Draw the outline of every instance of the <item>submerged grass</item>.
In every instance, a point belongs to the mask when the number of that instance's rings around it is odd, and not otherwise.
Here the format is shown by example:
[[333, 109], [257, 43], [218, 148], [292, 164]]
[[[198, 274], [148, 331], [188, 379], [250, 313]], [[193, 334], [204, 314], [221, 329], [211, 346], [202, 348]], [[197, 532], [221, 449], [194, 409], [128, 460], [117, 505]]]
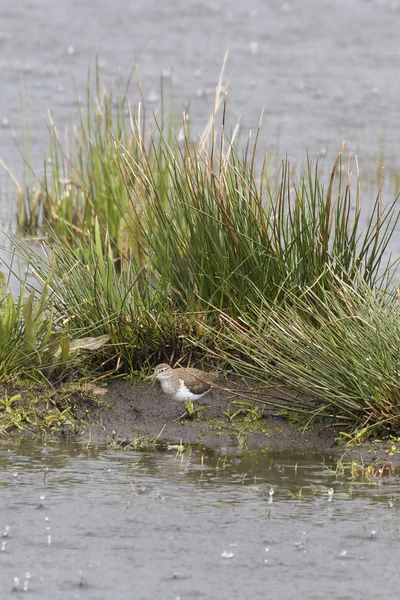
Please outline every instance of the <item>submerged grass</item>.
[[[400, 429], [398, 352], [400, 333], [398, 309], [391, 285], [396, 266], [384, 260], [400, 215], [396, 199], [384, 206], [381, 181], [370, 211], [363, 204], [357, 159], [346, 167], [342, 147], [328, 177], [308, 158], [305, 173], [294, 173], [287, 159], [274, 171], [258, 147], [260, 127], [242, 148], [238, 126], [227, 136], [227, 106], [221, 78], [209, 124], [199, 140], [193, 140], [185, 113], [178, 133], [172, 109], [145, 122], [142, 102], [135, 110], [129, 105], [127, 86], [107, 92], [97, 74], [94, 90], [88, 85], [85, 105], [79, 104], [79, 123], [64, 145], [53, 120], [49, 116], [50, 150], [43, 177], [38, 177], [39, 189], [29, 193], [31, 222], [20, 224], [29, 228], [41, 223], [48, 239], [44, 258], [20, 242], [19, 251], [27, 258], [42, 287], [36, 309], [33, 295], [14, 303], [6, 293], [1, 301], [8, 315], [3, 335], [8, 344], [0, 358], [0, 373], [19, 372], [28, 354], [37, 373], [47, 377], [80, 357], [75, 351], [94, 346], [96, 355], [83, 354], [86, 371], [136, 371], [161, 360], [190, 359], [191, 355], [215, 359], [262, 384], [290, 390], [291, 401], [274, 400], [276, 408], [301, 412], [311, 419], [321, 415], [355, 427], [383, 426]], [[221, 127], [217, 127], [217, 108], [222, 107]]]

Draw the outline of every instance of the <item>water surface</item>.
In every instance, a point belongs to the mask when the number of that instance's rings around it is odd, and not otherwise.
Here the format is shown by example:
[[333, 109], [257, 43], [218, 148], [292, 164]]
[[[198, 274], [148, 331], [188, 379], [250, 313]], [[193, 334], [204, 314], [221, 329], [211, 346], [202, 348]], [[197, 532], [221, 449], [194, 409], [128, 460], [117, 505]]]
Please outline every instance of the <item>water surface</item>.
[[[2, 85], [0, 100], [0, 156], [20, 176], [22, 167], [11, 132], [22, 144], [20, 96], [28, 98], [31, 111], [31, 160], [41, 170], [47, 142], [47, 129], [43, 118], [51, 108], [62, 136], [65, 121], [77, 122], [76, 93], [84, 98], [89, 67], [93, 67], [97, 49], [101, 76], [109, 84], [117, 68], [126, 77], [137, 57], [145, 94], [151, 111], [159, 102], [160, 78], [173, 81], [178, 115], [190, 103], [195, 129], [202, 126], [211, 114], [215, 89], [225, 50], [230, 50], [225, 80], [230, 80], [228, 115], [232, 123], [241, 117], [245, 130], [256, 127], [263, 105], [266, 109], [262, 144], [271, 151], [279, 144], [280, 152], [296, 160], [308, 149], [311, 156], [337, 151], [344, 139], [348, 140], [351, 150], [358, 153], [365, 174], [379, 153], [383, 137], [388, 162], [399, 161], [400, 123], [397, 117], [399, 90], [400, 49], [398, 39], [400, 4], [399, 0], [353, 0], [286, 2], [279, 0], [251, 0], [247, 2], [220, 0], [167, 0], [161, 4], [155, 0], [114, 0], [112, 11], [105, 0], [94, 3], [89, 0], [21, 0], [2, 6], [0, 28], [0, 69]], [[0, 215], [14, 216], [14, 207], [2, 205]], [[132, 86], [131, 101], [138, 98], [137, 86]]]
[[[205, 451], [186, 451], [181, 455], [174, 449], [158, 452], [112, 451], [100, 446], [2, 443], [0, 447], [0, 587], [3, 598], [13, 597], [25, 586], [30, 599], [84, 598], [89, 600], [172, 598], [236, 599], [273, 597], [281, 599], [304, 598], [398, 598], [394, 581], [398, 565], [400, 487], [397, 478], [388, 476], [372, 478], [367, 482], [336, 475], [318, 455], [256, 453], [237, 457], [221, 457]], [[334, 494], [329, 502], [329, 488]]]

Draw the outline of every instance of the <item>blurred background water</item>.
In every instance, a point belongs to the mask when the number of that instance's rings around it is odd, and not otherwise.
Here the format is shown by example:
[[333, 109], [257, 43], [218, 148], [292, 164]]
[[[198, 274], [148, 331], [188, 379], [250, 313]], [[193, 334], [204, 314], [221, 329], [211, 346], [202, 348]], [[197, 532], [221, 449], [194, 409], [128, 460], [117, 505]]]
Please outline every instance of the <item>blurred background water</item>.
[[[276, 0], [251, 0], [247, 3], [223, 0], [166, 0], [161, 3], [154, 0], [115, 0], [112, 5], [103, 0], [94, 3], [87, 0], [20, 0], [16, 3], [2, 3], [0, 14], [0, 72], [2, 84], [0, 99], [0, 157], [18, 177], [22, 177], [22, 164], [12, 136], [21, 143], [21, 116], [20, 97], [29, 101], [31, 113], [31, 161], [40, 172], [48, 141], [43, 115], [51, 109], [61, 132], [66, 122], [77, 123], [76, 91], [84, 97], [89, 66], [93, 69], [97, 50], [101, 75], [109, 83], [117, 68], [127, 77], [137, 57], [148, 107], [154, 108], [159, 100], [160, 78], [172, 80], [178, 115], [189, 104], [194, 127], [200, 130], [211, 114], [215, 89], [225, 51], [230, 50], [225, 79], [230, 79], [228, 104], [229, 117], [233, 124], [240, 118], [245, 131], [257, 126], [261, 110], [266, 107], [261, 145], [270, 151], [279, 148], [278, 154], [296, 161], [303, 160], [307, 149], [311, 157], [335, 155], [343, 140], [347, 140], [350, 150], [359, 156], [362, 173], [376, 169], [378, 156], [383, 148], [387, 165], [397, 165], [400, 140], [400, 123], [397, 114], [400, 79], [400, 45], [398, 35], [400, 20], [400, 2], [395, 0], [339, 0], [335, 2], [308, 0], [299, 3]], [[13, 189], [6, 175], [1, 172], [0, 220], [4, 223], [15, 217], [15, 205], [9, 192]]]

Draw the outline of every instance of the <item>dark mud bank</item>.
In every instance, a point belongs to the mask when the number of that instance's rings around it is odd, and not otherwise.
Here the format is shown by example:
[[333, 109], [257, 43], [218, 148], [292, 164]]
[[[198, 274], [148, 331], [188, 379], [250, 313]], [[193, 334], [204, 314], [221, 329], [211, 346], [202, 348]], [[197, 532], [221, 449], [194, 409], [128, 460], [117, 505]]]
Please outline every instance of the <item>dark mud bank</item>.
[[337, 442], [342, 430], [322, 424], [314, 424], [304, 431], [298, 426], [290, 423], [284, 419], [266, 414], [260, 419], [251, 420], [248, 416], [239, 416], [230, 421], [226, 414], [235, 410], [230, 404], [233, 399], [228, 393], [214, 390], [202, 400], [210, 407], [193, 420], [175, 421], [183, 412], [182, 403], [172, 400], [161, 391], [158, 385], [138, 384], [121, 380], [110, 383], [99, 405], [90, 408], [85, 420], [87, 424], [81, 432], [81, 437], [102, 442], [113, 441], [120, 442], [133, 442], [140, 438], [146, 443], [150, 443], [154, 440], [170, 444], [197, 444], [227, 454], [233, 454], [252, 450], [314, 452], [332, 457], [346, 455], [346, 460], [355, 460], [369, 463], [374, 461], [385, 462], [390, 457], [390, 464], [400, 466], [400, 443], [398, 453], [394, 441], [346, 446]]

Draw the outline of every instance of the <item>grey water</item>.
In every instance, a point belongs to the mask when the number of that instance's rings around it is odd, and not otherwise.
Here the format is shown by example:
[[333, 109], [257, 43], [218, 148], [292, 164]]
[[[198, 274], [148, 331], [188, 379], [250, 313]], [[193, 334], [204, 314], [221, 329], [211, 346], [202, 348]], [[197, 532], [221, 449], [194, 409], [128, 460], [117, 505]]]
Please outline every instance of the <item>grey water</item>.
[[[171, 80], [178, 114], [189, 105], [194, 127], [201, 129], [211, 114], [215, 90], [225, 51], [229, 52], [224, 82], [229, 80], [228, 115], [233, 123], [240, 118], [245, 131], [256, 128], [263, 106], [265, 110], [262, 144], [270, 152], [278, 146], [280, 154], [298, 161], [308, 149], [311, 157], [337, 152], [343, 140], [347, 140], [351, 150], [359, 155], [362, 172], [367, 172], [376, 161], [383, 143], [387, 164], [398, 163], [400, 140], [400, 123], [397, 117], [397, 101], [399, 93], [400, 49], [398, 38], [400, 19], [400, 2], [396, 0], [338, 0], [334, 2], [306, 0], [300, 3], [277, 0], [252, 0], [245, 2], [222, 0], [167, 0], [163, 1], [115, 0], [111, 8], [106, 0], [20, 0], [14, 3], [1, 2], [0, 11], [0, 158], [20, 177], [23, 166], [13, 138], [23, 147], [20, 98], [30, 106], [30, 160], [40, 172], [48, 142], [47, 128], [43, 117], [51, 109], [62, 136], [64, 123], [77, 124], [77, 94], [84, 98], [89, 67], [93, 70], [97, 52], [100, 74], [108, 84], [118, 68], [126, 78], [137, 58], [146, 101], [151, 111], [159, 103], [160, 79]], [[2, 201], [0, 219], [14, 218], [14, 205]], [[131, 100], [139, 99], [137, 86], [132, 85]], [[2, 173], [3, 186], [11, 185]]]
[[390, 599], [399, 597], [395, 574], [398, 566], [400, 490], [398, 480], [388, 474], [365, 479], [335, 474], [336, 465], [316, 455], [256, 453], [233, 457], [187, 448], [182, 453], [173, 448], [157, 451], [110, 450], [102, 446], [77, 444], [4, 443], [0, 443], [0, 582], [1, 598], [25, 597], [43, 600], [83, 598], [89, 600], [169, 598], [173, 600], [190, 598], [225, 599], [259, 598], [300, 599], [342, 598]]

